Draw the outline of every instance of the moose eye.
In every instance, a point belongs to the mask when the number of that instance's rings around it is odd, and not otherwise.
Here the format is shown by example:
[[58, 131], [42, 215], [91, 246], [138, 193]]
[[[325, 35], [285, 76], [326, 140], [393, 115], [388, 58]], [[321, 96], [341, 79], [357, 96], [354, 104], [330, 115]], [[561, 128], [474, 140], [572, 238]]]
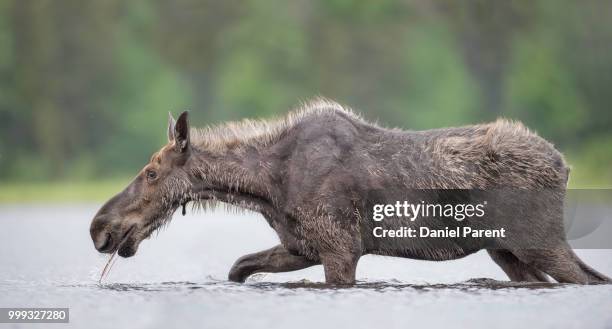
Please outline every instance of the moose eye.
[[146, 176], [149, 181], [155, 180], [157, 177], [157, 173], [155, 171], [151, 170], [147, 170], [146, 172]]

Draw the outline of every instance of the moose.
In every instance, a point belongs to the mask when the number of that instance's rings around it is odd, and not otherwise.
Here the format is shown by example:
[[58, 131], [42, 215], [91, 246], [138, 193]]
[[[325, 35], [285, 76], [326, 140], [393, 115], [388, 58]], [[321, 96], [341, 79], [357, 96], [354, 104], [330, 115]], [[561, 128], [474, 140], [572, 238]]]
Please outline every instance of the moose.
[[[562, 155], [548, 142], [519, 123], [503, 119], [490, 123], [459, 127], [417, 131], [385, 128], [367, 121], [347, 107], [326, 99], [315, 99], [277, 120], [246, 120], [200, 129], [189, 127], [188, 112], [183, 112], [176, 121], [170, 116], [168, 126], [168, 143], [152, 156], [149, 162], [126, 188], [106, 202], [96, 214], [90, 226], [90, 234], [96, 249], [102, 253], [117, 253], [122, 257], [133, 257], [141, 242], [170, 221], [174, 212], [190, 202], [198, 204], [222, 202], [260, 213], [277, 234], [281, 243], [269, 249], [243, 256], [236, 261], [229, 272], [229, 280], [242, 283], [253, 273], [294, 271], [321, 264], [328, 284], [350, 285], [355, 283], [356, 267], [361, 256], [369, 254], [437, 261], [456, 259], [485, 249], [512, 281], [550, 282], [550, 277], [558, 282], [583, 284], [611, 282], [609, 278], [594, 270], [579, 259], [566, 241], [563, 218], [563, 204], [569, 172]], [[496, 209], [489, 213], [489, 223], [503, 224], [512, 236], [507, 238], [475, 239], [382, 239], [371, 235], [374, 223], [371, 219], [373, 205], [401, 200], [469, 200], [493, 190], [516, 191], [497, 198]], [[530, 206], [504, 209], [506, 205], [539, 191], [546, 191], [541, 198], [523, 198]], [[397, 219], [384, 222], [389, 227], [417, 225]], [[418, 223], [436, 228], [443, 224], [432, 217]]]

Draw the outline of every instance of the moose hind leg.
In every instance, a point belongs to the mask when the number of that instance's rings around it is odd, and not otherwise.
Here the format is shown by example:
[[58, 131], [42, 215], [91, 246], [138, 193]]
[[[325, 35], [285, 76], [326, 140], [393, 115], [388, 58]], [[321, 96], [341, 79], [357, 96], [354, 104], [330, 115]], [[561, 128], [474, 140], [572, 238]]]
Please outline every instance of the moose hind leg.
[[487, 251], [495, 263], [501, 267], [503, 271], [507, 274], [511, 281], [520, 282], [549, 282], [548, 277], [544, 273], [532, 266], [521, 261], [509, 251], [503, 250], [489, 249]]
[[588, 277], [589, 283], [612, 283], [612, 279], [601, 273], [595, 270], [582, 261], [572, 250], [572, 254], [575, 260], [578, 264], [581, 269]]
[[584, 272], [576, 260], [570, 247], [566, 244], [556, 248], [546, 249], [533, 249], [516, 251], [515, 255], [524, 262], [532, 265], [536, 268], [548, 274], [559, 283], [573, 283], [584, 284], [589, 283], [589, 279], [588, 274]]
[[236, 282], [243, 282], [251, 275], [255, 273], [266, 272], [273, 273], [295, 271], [319, 264], [319, 262], [308, 259], [303, 256], [297, 256], [291, 254], [280, 244], [272, 248], [259, 252], [242, 256], [233, 265], [228, 276], [228, 280]]

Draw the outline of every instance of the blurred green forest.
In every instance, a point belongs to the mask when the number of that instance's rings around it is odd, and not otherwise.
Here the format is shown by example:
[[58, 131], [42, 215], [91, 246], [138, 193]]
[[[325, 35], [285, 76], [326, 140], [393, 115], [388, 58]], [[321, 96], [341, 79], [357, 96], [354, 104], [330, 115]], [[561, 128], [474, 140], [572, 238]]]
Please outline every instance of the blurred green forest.
[[[65, 189], [72, 188], [62, 182], [95, 182], [133, 176], [147, 161], [150, 155], [164, 143], [167, 113], [191, 109], [193, 125], [205, 125], [248, 117], [269, 117], [287, 112], [293, 106], [316, 95], [332, 98], [387, 126], [420, 129], [483, 122], [502, 116], [520, 120], [562, 149], [572, 166], [572, 187], [612, 187], [612, 1], [533, 1], [457, 0], [372, 1], [328, 0], [265, 1], [207, 0], [146, 1], [0, 0], [0, 189], [23, 194], [36, 190], [36, 184], [55, 184]], [[21, 191], [20, 186], [34, 186], [28, 191]]]

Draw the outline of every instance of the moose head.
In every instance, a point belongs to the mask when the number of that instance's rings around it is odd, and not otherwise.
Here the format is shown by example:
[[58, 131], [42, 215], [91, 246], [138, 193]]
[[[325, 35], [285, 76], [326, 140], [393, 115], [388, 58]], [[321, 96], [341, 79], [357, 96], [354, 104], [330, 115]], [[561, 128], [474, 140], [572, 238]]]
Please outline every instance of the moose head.
[[120, 256], [129, 257], [135, 254], [141, 241], [147, 238], [157, 229], [169, 221], [172, 215], [177, 208], [189, 201], [186, 196], [190, 195], [192, 185], [190, 181], [190, 160], [192, 152], [188, 119], [188, 112], [184, 111], [176, 121], [169, 114], [168, 131], [168, 143], [152, 156], [149, 162], [126, 188], [106, 202], [97, 213], [92, 221], [90, 228], [90, 234], [96, 249], [103, 253], [113, 253], [117, 251]]

